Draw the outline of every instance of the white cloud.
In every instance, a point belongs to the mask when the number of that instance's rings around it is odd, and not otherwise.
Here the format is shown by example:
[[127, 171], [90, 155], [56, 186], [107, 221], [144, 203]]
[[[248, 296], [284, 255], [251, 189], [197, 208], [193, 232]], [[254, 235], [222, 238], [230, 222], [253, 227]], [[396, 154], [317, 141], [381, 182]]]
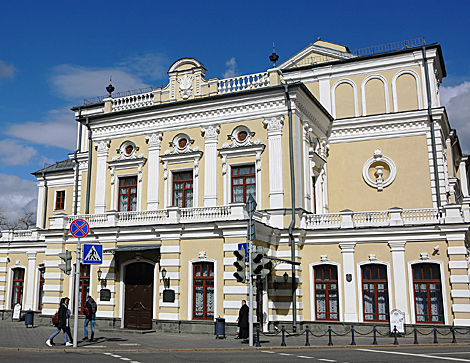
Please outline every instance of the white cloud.
[[49, 111], [44, 122], [36, 122], [30, 121], [19, 124], [10, 125], [4, 132], [7, 135], [32, 142], [38, 144], [63, 148], [67, 150], [76, 150], [76, 141], [77, 125], [73, 113], [67, 108], [63, 108]]
[[[22, 165], [28, 165], [31, 158], [37, 154], [37, 150], [30, 146], [24, 145], [14, 140], [9, 139], [5, 139], [0, 141], [0, 163], [7, 166]], [[5, 191], [0, 188], [2, 192], [3, 195]]]
[[138, 55], [130, 57], [120, 63], [119, 66], [129, 70], [136, 73], [140, 77], [155, 80], [161, 79], [167, 76], [167, 67], [168, 61], [164, 55], [156, 54], [146, 54], [144, 55]]
[[17, 71], [14, 65], [9, 65], [0, 59], [0, 84], [2, 79], [13, 78], [15, 74]]
[[451, 127], [457, 129], [457, 134], [458, 134], [462, 150], [466, 154], [470, 154], [470, 82], [464, 82], [454, 87], [441, 87], [440, 90], [442, 104], [446, 107]]
[[239, 75], [237, 68], [236, 69], [237, 65], [235, 57], [232, 57], [232, 58], [225, 63], [225, 64], [227, 68], [223, 75], [223, 78], [230, 78]]
[[78, 66], [65, 64], [54, 68], [52, 76], [50, 80], [54, 92], [60, 97], [67, 100], [75, 100], [89, 98], [96, 96], [101, 96], [106, 94], [106, 86], [109, 84], [110, 76], [112, 76], [112, 82], [117, 92], [148, 87], [139, 76], [134, 75], [124, 68], [119, 67], [111, 68], [89, 68]]
[[15, 220], [23, 216], [24, 212], [36, 210], [37, 200], [37, 187], [35, 182], [24, 179], [22, 179], [15, 175], [0, 174], [0, 189], [3, 193], [0, 193], [0, 206], [6, 218], [11, 221]]

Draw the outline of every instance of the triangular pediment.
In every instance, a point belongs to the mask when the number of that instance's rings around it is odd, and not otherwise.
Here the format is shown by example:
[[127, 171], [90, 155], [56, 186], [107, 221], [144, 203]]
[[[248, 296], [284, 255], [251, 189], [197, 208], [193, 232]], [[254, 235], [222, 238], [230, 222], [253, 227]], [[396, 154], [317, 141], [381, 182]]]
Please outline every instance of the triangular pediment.
[[284, 62], [278, 67], [282, 69], [294, 68], [316, 64], [352, 58], [356, 57], [357, 55], [351, 54], [347, 46], [342, 45], [318, 39], [317, 41], [311, 44]]

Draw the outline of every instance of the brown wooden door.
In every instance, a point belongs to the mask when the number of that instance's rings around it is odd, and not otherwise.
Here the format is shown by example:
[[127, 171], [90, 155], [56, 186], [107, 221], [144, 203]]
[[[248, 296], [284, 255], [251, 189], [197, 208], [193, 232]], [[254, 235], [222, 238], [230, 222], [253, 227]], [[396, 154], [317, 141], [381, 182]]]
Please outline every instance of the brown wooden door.
[[150, 264], [139, 262], [126, 266], [125, 289], [125, 303], [124, 326], [125, 328], [136, 329], [152, 329], [153, 303], [153, 284], [154, 266]]

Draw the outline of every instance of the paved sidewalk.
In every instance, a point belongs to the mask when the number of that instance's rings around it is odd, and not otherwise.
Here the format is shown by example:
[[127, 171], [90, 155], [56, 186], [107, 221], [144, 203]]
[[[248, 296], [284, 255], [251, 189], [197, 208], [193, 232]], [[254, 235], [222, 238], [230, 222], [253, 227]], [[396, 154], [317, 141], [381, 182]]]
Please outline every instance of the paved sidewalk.
[[[79, 340], [77, 348], [65, 347], [62, 332], [53, 341], [57, 344], [50, 348], [44, 343], [54, 331], [53, 327], [38, 326], [33, 328], [26, 328], [23, 322], [0, 321], [0, 349], [66, 350], [107, 351], [144, 351], [213, 350], [250, 349], [249, 345], [241, 340], [236, 340], [232, 335], [224, 339], [215, 339], [215, 335], [203, 334], [177, 334], [157, 332], [144, 334], [132, 333], [121, 331], [95, 331], [95, 342], [83, 341]], [[260, 339], [262, 349], [305, 347], [306, 335], [294, 336], [286, 334], [285, 347], [281, 347], [282, 337], [280, 333], [276, 335], [261, 335]], [[350, 347], [351, 339], [351, 333], [344, 336], [337, 336], [333, 335], [332, 340], [335, 348], [342, 347]], [[328, 336], [326, 335], [320, 338], [309, 335], [309, 342], [312, 348], [326, 348], [328, 344]], [[356, 333], [355, 340], [357, 346], [372, 346], [373, 336], [362, 336]], [[377, 339], [379, 346], [393, 346], [394, 338], [378, 336]], [[470, 334], [464, 335], [456, 334], [457, 344], [470, 345]], [[433, 334], [418, 337], [420, 344], [433, 345]], [[413, 334], [406, 337], [398, 337], [399, 345], [413, 345]], [[452, 334], [445, 336], [438, 335], [438, 344], [451, 344]], [[83, 327], [79, 326], [79, 339], [83, 338]]]

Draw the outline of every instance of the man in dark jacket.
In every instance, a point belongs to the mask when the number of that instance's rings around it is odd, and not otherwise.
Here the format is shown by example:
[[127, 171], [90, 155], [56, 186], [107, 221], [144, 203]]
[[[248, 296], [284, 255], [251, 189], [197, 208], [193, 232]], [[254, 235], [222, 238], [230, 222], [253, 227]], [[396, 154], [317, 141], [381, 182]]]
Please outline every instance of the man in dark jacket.
[[87, 296], [85, 305], [83, 309], [83, 311], [85, 315], [84, 332], [84, 336], [83, 340], [88, 340], [88, 330], [87, 328], [89, 322], [90, 324], [90, 328], [91, 332], [90, 341], [94, 341], [94, 332], [95, 316], [97, 308], [97, 304], [91, 296]]
[[247, 305], [246, 304], [246, 300], [242, 300], [242, 305], [239, 311], [239, 315], [237, 320], [240, 330], [237, 339], [244, 339], [248, 338], [249, 330], [249, 309]]

